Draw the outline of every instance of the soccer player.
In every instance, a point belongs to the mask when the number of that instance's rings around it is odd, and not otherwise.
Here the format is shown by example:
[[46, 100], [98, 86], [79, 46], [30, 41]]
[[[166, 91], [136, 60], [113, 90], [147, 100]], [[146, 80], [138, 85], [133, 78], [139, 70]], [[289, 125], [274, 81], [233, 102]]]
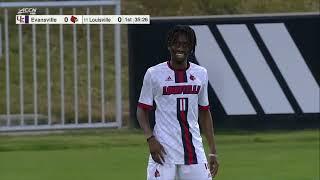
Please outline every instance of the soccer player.
[[[208, 87], [208, 77], [206, 69], [188, 61], [189, 56], [194, 55], [196, 43], [196, 37], [193, 29], [188, 26], [179, 25], [168, 31], [167, 44], [171, 57], [167, 62], [164, 62], [149, 68], [145, 74], [137, 109], [137, 117], [140, 125], [143, 130], [149, 146], [150, 153], [147, 171], [147, 179], [168, 180], [180, 179], [183, 180], [208, 180], [215, 176], [219, 167], [215, 145], [212, 119], [209, 107], [207, 87]], [[206, 157], [199, 128], [198, 118], [202, 129], [209, 145], [208, 162]], [[155, 108], [155, 126], [153, 132], [150, 127], [148, 111]], [[154, 102], [157, 107], [152, 107]]]

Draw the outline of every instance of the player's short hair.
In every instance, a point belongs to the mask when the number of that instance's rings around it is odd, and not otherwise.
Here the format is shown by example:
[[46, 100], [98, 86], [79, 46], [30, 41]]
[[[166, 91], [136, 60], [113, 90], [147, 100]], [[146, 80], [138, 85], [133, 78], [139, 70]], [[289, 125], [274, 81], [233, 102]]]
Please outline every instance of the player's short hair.
[[194, 55], [196, 43], [196, 36], [194, 31], [190, 26], [184, 25], [176, 25], [168, 32], [167, 37], [167, 45], [169, 48], [172, 44], [177, 35], [181, 33], [184, 34], [186, 34], [188, 41], [190, 44], [191, 50], [191, 54], [193, 54]]

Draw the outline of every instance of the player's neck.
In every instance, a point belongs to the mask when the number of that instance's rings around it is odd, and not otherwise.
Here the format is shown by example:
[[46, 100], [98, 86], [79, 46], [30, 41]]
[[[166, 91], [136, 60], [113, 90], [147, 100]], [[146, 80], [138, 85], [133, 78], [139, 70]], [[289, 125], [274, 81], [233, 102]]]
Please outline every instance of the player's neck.
[[169, 62], [171, 67], [175, 70], [186, 70], [188, 67], [188, 62], [186, 61], [180, 62], [182, 63], [178, 62], [174, 61], [175, 60], [170, 60]]

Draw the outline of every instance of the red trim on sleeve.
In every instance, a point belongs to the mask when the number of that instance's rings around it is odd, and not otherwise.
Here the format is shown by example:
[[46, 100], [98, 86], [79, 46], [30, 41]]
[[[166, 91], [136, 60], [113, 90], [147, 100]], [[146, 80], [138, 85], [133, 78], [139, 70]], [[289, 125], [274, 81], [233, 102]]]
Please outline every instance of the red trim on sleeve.
[[211, 109], [210, 108], [209, 104], [208, 106], [204, 106], [198, 105], [199, 109], [199, 110], [204, 111]]
[[153, 106], [148, 105], [143, 103], [138, 102], [138, 107], [142, 109], [151, 110], [153, 109]]

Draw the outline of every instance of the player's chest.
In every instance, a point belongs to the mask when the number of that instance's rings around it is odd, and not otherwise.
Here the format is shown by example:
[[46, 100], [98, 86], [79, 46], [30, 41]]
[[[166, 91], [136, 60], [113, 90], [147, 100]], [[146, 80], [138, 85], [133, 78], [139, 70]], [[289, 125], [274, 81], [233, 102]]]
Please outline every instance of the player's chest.
[[184, 94], [197, 95], [200, 91], [202, 84], [202, 82], [201, 77], [194, 72], [182, 71], [168, 71], [170, 72], [163, 71], [165, 72], [160, 73], [156, 79], [154, 83], [154, 87], [158, 95], [175, 95]]

